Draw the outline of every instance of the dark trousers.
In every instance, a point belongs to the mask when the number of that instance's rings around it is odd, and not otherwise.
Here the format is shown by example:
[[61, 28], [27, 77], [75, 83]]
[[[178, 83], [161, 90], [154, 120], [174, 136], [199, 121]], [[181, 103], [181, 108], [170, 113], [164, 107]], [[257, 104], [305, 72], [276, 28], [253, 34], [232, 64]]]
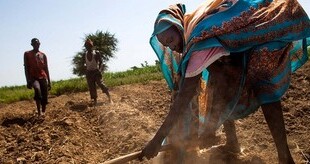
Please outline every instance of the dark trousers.
[[102, 75], [100, 71], [98, 70], [94, 70], [92, 71], [87, 71], [86, 73], [86, 77], [89, 90], [91, 98], [92, 99], [97, 99], [97, 95], [96, 84], [101, 88], [102, 92], [107, 94], [109, 96], [108, 88], [107, 88], [103, 82], [102, 77]]
[[34, 80], [34, 82], [32, 84], [33, 88], [35, 92], [34, 99], [35, 100], [38, 102], [39, 101], [42, 106], [46, 106], [46, 105], [48, 102], [48, 93], [47, 80], [45, 79], [37, 79], [39, 80]]

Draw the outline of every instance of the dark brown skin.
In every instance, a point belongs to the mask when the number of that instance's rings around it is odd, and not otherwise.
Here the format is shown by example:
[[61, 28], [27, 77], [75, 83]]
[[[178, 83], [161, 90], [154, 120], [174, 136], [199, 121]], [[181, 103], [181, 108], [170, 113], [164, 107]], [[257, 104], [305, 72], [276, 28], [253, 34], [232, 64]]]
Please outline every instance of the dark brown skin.
[[180, 34], [180, 32], [176, 26], [172, 26], [168, 28], [168, 29], [157, 35], [157, 39], [165, 46], [170, 48], [172, 50], [177, 52], [182, 53], [183, 49], [183, 38]]
[[[219, 62], [215, 62], [207, 68], [210, 74], [210, 78], [208, 84], [208, 95], [208, 102], [211, 113], [210, 122], [199, 139], [199, 143], [201, 147], [206, 147], [211, 146], [214, 144], [210, 138], [215, 138], [216, 125], [219, 119], [220, 115], [224, 108], [221, 104], [225, 104], [235, 93], [232, 89], [236, 88], [236, 86], [229, 86], [226, 84], [239, 85], [235, 83], [226, 83], [227, 81], [232, 69], [239, 69], [239, 67], [234, 67], [228, 66]], [[197, 89], [201, 75], [189, 78], [185, 78], [183, 84], [180, 88], [179, 92], [166, 118], [154, 137], [146, 146], [142, 151], [140, 159], [144, 157], [148, 159], [155, 157], [157, 155], [163, 141], [177, 121], [183, 114], [191, 100], [197, 93]], [[268, 104], [265, 104], [261, 106], [267, 123], [273, 137], [278, 153], [279, 163], [289, 164], [294, 162], [288, 147], [284, 122], [282, 109], [280, 101]], [[236, 152], [240, 152], [240, 147], [237, 139], [234, 121], [228, 119], [223, 125], [227, 137], [227, 141], [225, 147], [231, 151]], [[226, 82], [223, 82], [224, 79]]]
[[[207, 85], [208, 91], [207, 96], [208, 94], [207, 111], [211, 113], [209, 124], [208, 122], [207, 126], [204, 131], [199, 138], [199, 144], [200, 148], [210, 147], [210, 146], [214, 145], [216, 139], [215, 134], [216, 129], [221, 113], [225, 109], [225, 105], [226, 105], [234, 98], [238, 91], [237, 91], [240, 84], [240, 76], [242, 68], [241, 58], [237, 59], [239, 61], [231, 61], [229, 57], [223, 57], [208, 67], [210, 75]], [[237, 139], [235, 127], [233, 120], [227, 120], [224, 123], [224, 130], [226, 135], [227, 141], [225, 147], [231, 152], [237, 153], [240, 152], [240, 147]], [[235, 65], [229, 64], [231, 63], [238, 63]]]

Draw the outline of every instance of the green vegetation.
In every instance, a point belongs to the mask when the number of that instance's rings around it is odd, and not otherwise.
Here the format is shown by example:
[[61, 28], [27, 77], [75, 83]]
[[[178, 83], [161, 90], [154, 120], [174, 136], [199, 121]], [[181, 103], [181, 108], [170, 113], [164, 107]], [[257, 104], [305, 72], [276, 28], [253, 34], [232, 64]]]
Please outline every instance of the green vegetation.
[[[105, 83], [108, 87], [112, 87], [126, 84], [141, 83], [146, 83], [151, 80], [159, 80], [163, 79], [162, 75], [158, 66], [145, 66], [141, 68], [133, 67], [132, 70], [128, 70], [123, 72], [109, 73], [110, 72], [105, 73], [103, 78]], [[52, 89], [48, 94], [58, 96], [63, 94], [79, 92], [88, 91], [86, 79], [82, 77], [78, 78], [73, 79], [56, 81], [52, 82]], [[0, 88], [0, 103], [10, 103], [23, 100], [31, 100], [34, 94], [33, 90], [27, 89], [25, 85], [21, 86], [3, 87]]]
[[148, 67], [139, 68], [135, 68], [132, 70], [128, 70], [124, 72], [110, 73], [106, 73], [104, 74], [105, 84], [107, 84], [107, 86], [117, 86], [126, 84], [141, 83], [145, 83], [151, 80], [159, 80], [163, 78], [159, 68], [158, 66], [146, 66]]
[[24, 84], [23, 86], [19, 86], [5, 87], [0, 88], [0, 103], [7, 103], [14, 102], [22, 100], [27, 100], [32, 98], [33, 96], [32, 90], [27, 89], [27, 88]]

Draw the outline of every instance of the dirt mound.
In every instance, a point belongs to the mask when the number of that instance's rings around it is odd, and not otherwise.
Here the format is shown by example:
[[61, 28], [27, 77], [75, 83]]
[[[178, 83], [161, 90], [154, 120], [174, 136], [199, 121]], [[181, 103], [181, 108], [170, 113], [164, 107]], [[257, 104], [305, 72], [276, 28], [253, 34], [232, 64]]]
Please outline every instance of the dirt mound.
[[[110, 105], [105, 95], [101, 93], [96, 107], [89, 105], [89, 93], [79, 93], [50, 98], [45, 118], [39, 118], [34, 115], [35, 105], [33, 101], [24, 101], [6, 105], [1, 105], [0, 112], [0, 163], [16, 163], [17, 161], [27, 163], [98, 163], [140, 150], [151, 138], [160, 126], [168, 111], [170, 100], [170, 94], [166, 85], [165, 81], [154, 81], [147, 84], [141, 84], [127, 85], [111, 88], [111, 93], [114, 103]], [[293, 75], [290, 89], [283, 98], [284, 114], [290, 150], [296, 163], [305, 163], [307, 157], [310, 153], [310, 83], [310, 61], [303, 68]], [[232, 158], [235, 163], [275, 163], [277, 159], [277, 153], [270, 133], [260, 109], [257, 113], [236, 122], [238, 136], [242, 149], [242, 153]], [[215, 148], [212, 153], [205, 153], [206, 150], [200, 150], [201, 159], [204, 163], [223, 158], [221, 153], [216, 152]], [[218, 132], [224, 144], [225, 138], [221, 129]], [[130, 163], [152, 163], [148, 161], [140, 162], [134, 161]], [[223, 163], [221, 160], [215, 163]]]

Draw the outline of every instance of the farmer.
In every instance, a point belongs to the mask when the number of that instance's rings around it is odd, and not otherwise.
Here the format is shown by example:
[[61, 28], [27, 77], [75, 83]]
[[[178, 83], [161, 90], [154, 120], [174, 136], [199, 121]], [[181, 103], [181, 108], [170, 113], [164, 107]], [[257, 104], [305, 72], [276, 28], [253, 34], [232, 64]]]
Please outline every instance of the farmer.
[[[180, 4], [171, 6], [167, 9], [160, 12], [155, 23], [155, 27], [150, 42], [157, 55], [161, 57], [166, 53], [164, 47], [168, 47], [173, 51], [183, 52], [182, 61], [178, 68], [181, 78], [182, 84], [174, 102], [165, 120], [153, 138], [142, 151], [140, 159], [144, 156], [149, 159], [157, 155], [163, 141], [178, 120], [183, 117], [188, 105], [196, 92], [199, 81], [202, 75], [206, 76], [211, 86], [215, 86], [211, 92], [212, 97], [208, 97], [208, 102], [214, 102], [208, 105], [209, 112], [204, 130], [200, 136], [202, 141], [214, 137], [214, 132], [223, 122], [244, 117], [254, 112], [261, 106], [278, 151], [279, 163], [294, 163], [287, 145], [282, 109], [280, 99], [288, 88], [290, 79], [290, 73], [295, 71], [307, 61], [307, 37], [310, 37], [310, 23], [309, 18], [296, 0], [255, 1], [247, 0], [214, 0], [205, 2], [193, 13], [185, 14], [185, 6]], [[223, 90], [231, 85], [233, 90]], [[166, 58], [161, 58], [161, 63], [165, 62]], [[219, 105], [224, 102], [227, 105]]]
[[33, 48], [33, 50], [27, 51], [24, 53], [24, 65], [25, 73], [27, 84], [27, 88], [29, 89], [33, 88], [35, 93], [34, 98], [35, 99], [37, 108], [38, 116], [44, 115], [46, 110], [46, 106], [48, 103], [48, 92], [51, 88], [51, 84], [48, 67], [47, 58], [45, 54], [43, 52], [39, 51], [40, 43], [39, 39], [35, 38], [31, 39], [31, 44]]
[[84, 45], [86, 49], [87, 50], [85, 54], [86, 72], [86, 77], [89, 90], [91, 99], [93, 100], [93, 104], [96, 105], [97, 103], [97, 93], [96, 84], [101, 88], [102, 92], [106, 94], [108, 98], [110, 103], [113, 103], [111, 97], [109, 93], [109, 89], [107, 88], [103, 82], [102, 77], [103, 65], [101, 56], [99, 52], [99, 51], [93, 49], [94, 46], [92, 40], [88, 39], [87, 38]]

